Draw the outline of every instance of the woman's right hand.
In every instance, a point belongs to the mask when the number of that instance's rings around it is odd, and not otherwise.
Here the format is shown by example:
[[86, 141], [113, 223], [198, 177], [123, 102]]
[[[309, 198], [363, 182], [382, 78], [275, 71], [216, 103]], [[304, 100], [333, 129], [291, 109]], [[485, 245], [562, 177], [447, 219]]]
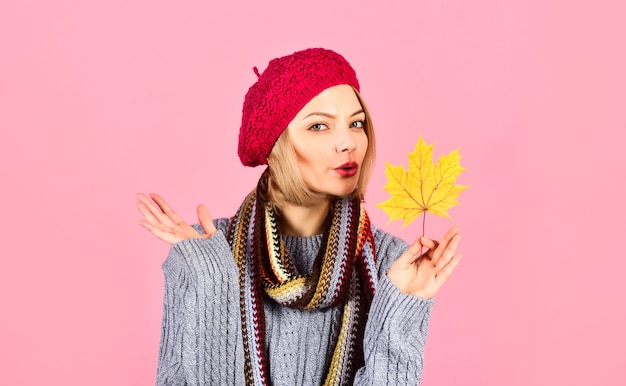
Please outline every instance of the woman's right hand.
[[180, 216], [158, 195], [154, 193], [147, 195], [140, 193], [136, 195], [137, 201], [137, 206], [144, 217], [139, 223], [158, 238], [170, 244], [175, 244], [183, 240], [191, 238], [208, 238], [217, 232], [209, 213], [204, 205], [199, 205], [197, 208], [198, 219], [206, 233], [202, 235], [191, 226], [182, 220]]

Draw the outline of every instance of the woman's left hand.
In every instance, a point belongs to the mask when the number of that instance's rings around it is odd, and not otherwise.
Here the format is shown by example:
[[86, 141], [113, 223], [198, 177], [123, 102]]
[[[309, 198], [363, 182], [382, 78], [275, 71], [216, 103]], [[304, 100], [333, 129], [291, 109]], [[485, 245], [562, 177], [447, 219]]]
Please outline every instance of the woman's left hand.
[[[456, 252], [461, 236], [457, 227], [452, 227], [446, 234], [441, 243], [422, 237], [417, 240], [393, 263], [387, 275], [390, 280], [404, 293], [426, 299], [433, 298], [457, 266], [462, 256]], [[429, 248], [422, 256], [417, 257], [423, 247]]]

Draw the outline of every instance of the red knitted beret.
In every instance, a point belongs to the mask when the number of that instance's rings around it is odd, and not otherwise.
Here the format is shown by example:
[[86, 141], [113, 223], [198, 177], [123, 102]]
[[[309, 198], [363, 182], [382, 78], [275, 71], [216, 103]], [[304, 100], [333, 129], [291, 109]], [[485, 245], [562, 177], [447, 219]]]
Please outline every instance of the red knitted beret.
[[309, 101], [327, 88], [343, 84], [351, 85], [359, 91], [359, 85], [355, 72], [345, 58], [333, 51], [320, 48], [312, 48], [271, 60], [266, 70], [260, 76], [255, 66], [258, 81], [247, 92], [243, 106], [242, 122], [239, 137], [238, 153], [243, 165], [252, 167], [268, 163], [267, 159], [278, 137], [297, 114]]

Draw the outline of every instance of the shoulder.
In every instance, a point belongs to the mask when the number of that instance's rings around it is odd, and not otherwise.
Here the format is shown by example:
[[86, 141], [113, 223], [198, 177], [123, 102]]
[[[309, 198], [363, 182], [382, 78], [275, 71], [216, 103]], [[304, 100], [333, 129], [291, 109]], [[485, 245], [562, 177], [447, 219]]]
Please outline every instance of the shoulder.
[[387, 272], [391, 265], [410, 245], [402, 239], [376, 227], [374, 224], [371, 224], [371, 228], [374, 238], [377, 264], [382, 272]]
[[372, 224], [371, 228], [374, 238], [377, 250], [377, 254], [382, 252], [384, 250], [401, 250], [402, 252], [408, 248], [409, 244], [404, 240], [375, 226], [376, 225]]

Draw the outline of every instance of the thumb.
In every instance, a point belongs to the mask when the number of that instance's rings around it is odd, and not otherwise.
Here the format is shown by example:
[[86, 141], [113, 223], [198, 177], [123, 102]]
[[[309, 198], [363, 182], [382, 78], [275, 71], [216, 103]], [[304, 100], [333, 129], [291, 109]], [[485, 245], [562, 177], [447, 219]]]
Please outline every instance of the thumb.
[[405, 266], [411, 265], [419, 255], [421, 250], [423, 246], [421, 242], [421, 238], [418, 238], [414, 243], [410, 245], [402, 255], [396, 260], [398, 264]]
[[217, 230], [207, 209], [204, 205], [200, 204], [197, 208], [198, 219], [208, 237], [212, 236]]

